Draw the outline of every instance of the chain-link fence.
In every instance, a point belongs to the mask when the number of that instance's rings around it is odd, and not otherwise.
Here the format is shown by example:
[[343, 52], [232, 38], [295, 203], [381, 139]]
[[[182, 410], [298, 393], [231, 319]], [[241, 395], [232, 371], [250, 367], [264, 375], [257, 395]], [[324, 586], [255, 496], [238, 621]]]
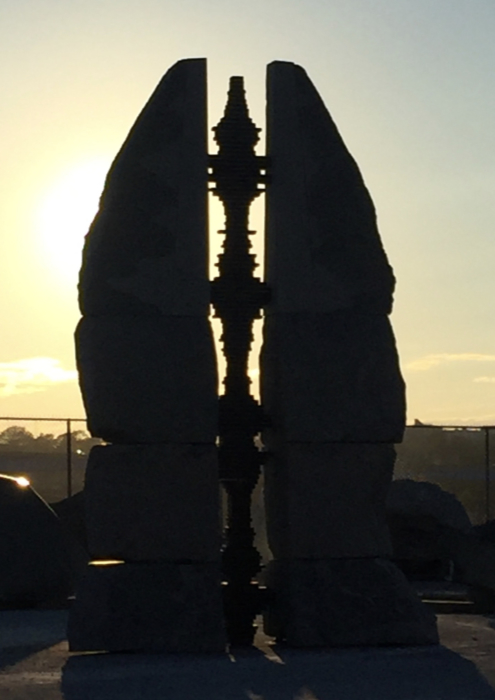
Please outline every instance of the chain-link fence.
[[434, 483], [457, 497], [464, 506], [473, 524], [480, 524], [495, 517], [495, 488], [494, 484], [495, 472], [495, 426], [474, 427], [470, 426], [440, 426], [416, 425], [407, 427], [403, 443], [397, 446], [397, 457], [394, 478], [408, 478], [418, 481], [426, 481]]
[[[472, 427], [468, 426], [437, 426], [417, 425], [407, 427], [403, 443], [397, 446], [397, 457], [394, 478], [408, 478], [435, 483], [445, 490], [456, 495], [466, 509], [473, 524], [482, 523], [495, 516], [495, 426]], [[87, 459], [91, 447], [102, 442], [89, 436], [84, 419], [0, 418], [0, 473], [27, 478], [35, 490], [49, 503], [55, 503], [82, 490]], [[257, 505], [262, 502], [258, 494]]]
[[49, 503], [55, 503], [82, 490], [87, 459], [91, 447], [102, 442], [89, 436], [84, 419], [66, 419], [16, 418], [0, 418], [0, 473], [18, 477], [22, 476], [28, 479], [33, 488]]

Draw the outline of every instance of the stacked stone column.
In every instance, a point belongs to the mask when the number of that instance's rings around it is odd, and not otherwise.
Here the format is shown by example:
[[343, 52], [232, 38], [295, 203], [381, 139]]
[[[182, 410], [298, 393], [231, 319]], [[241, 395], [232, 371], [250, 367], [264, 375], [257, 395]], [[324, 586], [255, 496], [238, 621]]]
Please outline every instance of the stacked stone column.
[[81, 388], [91, 433], [108, 443], [93, 449], [89, 457], [85, 486], [85, 504], [91, 563], [81, 581], [69, 621], [70, 650], [143, 651], [221, 651], [226, 647], [221, 596], [219, 488], [215, 441], [218, 430], [216, 360], [208, 318], [207, 235], [206, 61], [199, 59], [179, 62], [166, 74], [136, 122], [110, 170], [97, 214], [86, 240], [80, 279], [80, 306], [83, 316], [75, 335]]
[[417, 598], [398, 569], [389, 560], [391, 547], [385, 519], [385, 500], [392, 477], [395, 457], [394, 443], [401, 440], [405, 421], [404, 386], [389, 318], [395, 281], [379, 237], [373, 204], [359, 171], [316, 90], [301, 67], [277, 61], [268, 67], [267, 153], [271, 162], [271, 181], [267, 191], [266, 278], [273, 299], [266, 311], [261, 366], [262, 403], [272, 425], [263, 436], [268, 454], [265, 463], [265, 493], [268, 539], [275, 560], [269, 566], [267, 581], [275, 596], [267, 618], [267, 631], [295, 646], [374, 644], [420, 644], [438, 641], [434, 619]]

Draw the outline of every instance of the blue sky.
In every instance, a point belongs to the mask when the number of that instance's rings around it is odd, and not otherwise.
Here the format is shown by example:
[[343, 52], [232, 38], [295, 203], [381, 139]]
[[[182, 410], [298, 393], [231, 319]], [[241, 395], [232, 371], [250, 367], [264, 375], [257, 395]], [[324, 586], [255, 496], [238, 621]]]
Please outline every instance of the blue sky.
[[[0, 7], [0, 77], [2, 88], [0, 147], [0, 317], [4, 332], [0, 353], [0, 415], [83, 415], [74, 373], [73, 330], [78, 318], [75, 289], [79, 253], [104, 174], [142, 106], [167, 68], [182, 57], [207, 56], [209, 63], [209, 104], [211, 127], [220, 119], [230, 74], [244, 74], [252, 116], [260, 127], [264, 121], [264, 76], [266, 63], [277, 58], [302, 64], [318, 88], [361, 170], [375, 202], [383, 241], [398, 280], [393, 321], [408, 389], [409, 417], [426, 421], [495, 423], [495, 196], [495, 123], [495, 5], [492, 0], [254, 0], [250, 3], [222, 0], [169, 2], [150, 0], [4, 0]], [[222, 227], [217, 207], [212, 228]], [[253, 225], [260, 226], [259, 206]]]

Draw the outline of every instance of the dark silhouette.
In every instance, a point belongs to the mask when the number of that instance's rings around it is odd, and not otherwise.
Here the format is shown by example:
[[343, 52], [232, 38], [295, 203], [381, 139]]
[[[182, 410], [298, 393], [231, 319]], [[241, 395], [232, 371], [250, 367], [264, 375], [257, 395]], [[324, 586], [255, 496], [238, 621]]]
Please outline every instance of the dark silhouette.
[[255, 256], [249, 253], [251, 247], [248, 221], [250, 204], [261, 192], [258, 185], [265, 182], [266, 159], [255, 155], [254, 150], [259, 131], [248, 116], [242, 77], [232, 77], [224, 116], [214, 130], [219, 149], [218, 155], [210, 156], [211, 179], [215, 184], [214, 192], [224, 204], [226, 217], [224, 250], [217, 264], [219, 275], [211, 283], [212, 304], [223, 325], [223, 348], [227, 363], [224, 394], [219, 401], [219, 458], [220, 478], [227, 494], [227, 510], [226, 545], [223, 551], [224, 594], [227, 632], [231, 644], [251, 644], [254, 636], [254, 617], [261, 611], [262, 601], [258, 587], [252, 580], [260, 570], [261, 558], [253, 544], [254, 532], [250, 524], [251, 494], [258, 480], [262, 455], [253, 440], [264, 426], [262, 410], [250, 393], [248, 365], [253, 323], [268, 300], [268, 289], [253, 273], [256, 266]]
[[[435, 619], [418, 600], [401, 571], [389, 561], [392, 550], [384, 511], [395, 460], [394, 444], [402, 439], [405, 420], [404, 387], [389, 317], [395, 280], [379, 237], [372, 199], [324, 104], [301, 67], [278, 61], [268, 67], [267, 132], [268, 158], [259, 158], [254, 151], [259, 131], [248, 116], [241, 77], [232, 77], [225, 115], [214, 130], [219, 152], [208, 159], [206, 148], [206, 78], [204, 59], [181, 61], [167, 73], [136, 122], [108, 174], [98, 213], [85, 242], [79, 288], [82, 317], [76, 332], [77, 362], [90, 433], [110, 443], [91, 449], [85, 482], [85, 514], [90, 555], [97, 561], [114, 560], [109, 566], [91, 565], [82, 580], [68, 623], [71, 650], [216, 651], [225, 645], [220, 582], [222, 574], [227, 631], [231, 643], [250, 644], [261, 599], [254, 580], [261, 559], [253, 544], [250, 499], [264, 460], [268, 544], [274, 556], [265, 579], [271, 592], [266, 629], [292, 646], [436, 643]], [[218, 278], [207, 281], [206, 190], [208, 178], [225, 206], [226, 226]], [[248, 207], [267, 183], [266, 285], [252, 275], [257, 264], [249, 251]], [[261, 374], [262, 410], [250, 395], [247, 369], [253, 322], [265, 310]], [[210, 301], [223, 325], [222, 343], [227, 365], [224, 394], [218, 402], [214, 349], [207, 315]], [[228, 498], [226, 540], [221, 569], [218, 500], [218, 470]], [[253, 438], [262, 430], [266, 450], [259, 453]]]

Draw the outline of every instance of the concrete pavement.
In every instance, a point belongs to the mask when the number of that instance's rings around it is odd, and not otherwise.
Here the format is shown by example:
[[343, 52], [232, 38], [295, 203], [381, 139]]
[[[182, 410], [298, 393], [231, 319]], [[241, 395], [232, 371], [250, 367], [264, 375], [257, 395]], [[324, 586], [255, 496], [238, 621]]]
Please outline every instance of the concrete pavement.
[[259, 632], [254, 650], [227, 655], [200, 655], [69, 654], [65, 637], [67, 611], [0, 611], [0, 699], [8, 700], [495, 700], [495, 619], [476, 615], [441, 615], [438, 622], [443, 646], [416, 648], [347, 649], [300, 651], [275, 647]]

